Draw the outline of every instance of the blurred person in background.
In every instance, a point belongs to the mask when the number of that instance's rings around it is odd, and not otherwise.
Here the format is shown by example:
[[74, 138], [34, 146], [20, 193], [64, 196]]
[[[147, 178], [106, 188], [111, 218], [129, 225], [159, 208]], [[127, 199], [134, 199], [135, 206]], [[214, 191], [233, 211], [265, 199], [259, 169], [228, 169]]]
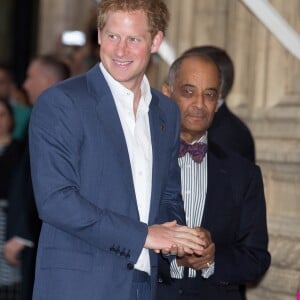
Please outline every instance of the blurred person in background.
[[5, 100], [10, 100], [11, 94], [11, 87], [13, 83], [12, 77], [10, 69], [6, 65], [0, 64], [0, 99]]
[[3, 245], [6, 237], [7, 217], [7, 209], [10, 204], [8, 198], [9, 190], [13, 183], [13, 177], [14, 175], [22, 154], [20, 143], [13, 138], [12, 134], [14, 126], [14, 117], [12, 108], [8, 100], [0, 99], [0, 299], [2, 300], [10, 299], [17, 290], [16, 286], [20, 281], [20, 272], [19, 267], [13, 266], [7, 263], [3, 256]]
[[4, 99], [8, 99], [13, 109], [15, 124], [14, 130], [12, 134], [13, 138], [21, 141], [25, 140], [28, 128], [28, 124], [31, 111], [31, 108], [29, 104], [27, 95], [23, 88], [19, 88], [15, 82], [14, 82], [12, 74], [10, 68], [0, 63], [0, 98]]
[[[59, 41], [57, 49], [57, 54], [69, 65], [72, 75], [77, 75], [85, 72], [89, 70], [99, 59], [99, 47], [97, 39], [97, 29], [88, 27], [87, 31], [69, 31], [63, 32]], [[94, 21], [93, 25], [96, 23]]]
[[[13, 183], [13, 188], [10, 192], [9, 197], [10, 203], [8, 212], [7, 241], [4, 247], [4, 253], [5, 257], [10, 264], [16, 266], [21, 264], [22, 276], [22, 284], [21, 286], [22, 300], [31, 300], [34, 278], [36, 252], [41, 223], [36, 208], [32, 186], [30, 170], [30, 165], [28, 143], [27, 136], [25, 151]], [[23, 85], [29, 97], [31, 105], [33, 106], [39, 95], [49, 87], [69, 77], [70, 71], [68, 66], [55, 56], [49, 55], [43, 55], [32, 60], [27, 71], [27, 76]]]

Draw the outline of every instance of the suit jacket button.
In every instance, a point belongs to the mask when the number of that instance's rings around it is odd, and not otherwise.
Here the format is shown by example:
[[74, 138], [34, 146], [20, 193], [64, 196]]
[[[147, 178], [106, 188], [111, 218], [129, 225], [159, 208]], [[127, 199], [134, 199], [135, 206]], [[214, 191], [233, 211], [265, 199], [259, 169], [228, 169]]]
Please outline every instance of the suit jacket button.
[[135, 267], [134, 266], [132, 263], [128, 263], [127, 265], [127, 269], [130, 270], [131, 270]]

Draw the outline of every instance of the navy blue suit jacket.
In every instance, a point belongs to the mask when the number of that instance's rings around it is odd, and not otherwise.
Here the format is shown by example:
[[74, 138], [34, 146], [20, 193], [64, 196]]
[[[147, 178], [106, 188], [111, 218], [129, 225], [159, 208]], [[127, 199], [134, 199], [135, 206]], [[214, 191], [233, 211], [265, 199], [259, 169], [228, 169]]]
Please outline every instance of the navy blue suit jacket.
[[[128, 152], [124, 135], [112, 95], [98, 64], [87, 73], [60, 83], [44, 92], [33, 107], [30, 123], [30, 151], [33, 186], [39, 215], [43, 222], [39, 243], [36, 267], [36, 273], [33, 299], [69, 300], [96, 299], [129, 299], [133, 274], [132, 269], [138, 258], [144, 245], [148, 230], [148, 225], [140, 222], [134, 189]], [[184, 223], [184, 214], [180, 188], [180, 172], [177, 161], [179, 142], [179, 111], [174, 102], [153, 89], [149, 115], [153, 154], [152, 188], [149, 221], [149, 225], [168, 220], [175, 219]], [[150, 251], [153, 296], [155, 292], [157, 266], [157, 255]]]
[[[268, 237], [266, 219], [266, 210], [263, 183], [260, 168], [246, 159], [233, 152], [227, 152], [209, 140], [208, 145], [208, 182], [206, 199], [201, 226], [209, 230], [216, 248], [215, 257], [215, 270], [213, 275], [207, 279], [203, 279], [199, 273], [195, 289], [202, 295], [203, 299], [221, 299], [225, 300], [242, 299], [238, 288], [246, 283], [258, 281], [270, 266], [270, 255], [268, 251]], [[172, 283], [169, 276], [169, 266], [163, 259], [160, 264], [160, 282], [171, 284], [169, 289], [172, 289]], [[164, 300], [164, 295], [159, 292], [159, 299]], [[194, 289], [190, 285], [188, 289]], [[177, 299], [176, 295], [171, 299]], [[163, 287], [165, 292], [170, 293]]]

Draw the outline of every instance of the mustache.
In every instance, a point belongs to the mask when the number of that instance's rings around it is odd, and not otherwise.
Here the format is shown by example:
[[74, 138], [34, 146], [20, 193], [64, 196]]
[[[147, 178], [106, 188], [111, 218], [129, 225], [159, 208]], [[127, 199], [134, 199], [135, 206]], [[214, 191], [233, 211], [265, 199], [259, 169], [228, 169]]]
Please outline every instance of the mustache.
[[205, 109], [201, 108], [200, 109], [196, 107], [193, 108], [186, 112], [185, 116], [196, 117], [203, 118], [208, 116], [208, 112]]

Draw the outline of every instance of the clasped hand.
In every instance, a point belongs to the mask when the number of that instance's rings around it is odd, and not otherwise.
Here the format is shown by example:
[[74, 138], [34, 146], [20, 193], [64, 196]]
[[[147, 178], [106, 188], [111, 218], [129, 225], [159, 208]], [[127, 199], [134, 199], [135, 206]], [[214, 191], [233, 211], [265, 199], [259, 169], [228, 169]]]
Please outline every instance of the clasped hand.
[[152, 249], [157, 253], [170, 254], [175, 255], [181, 257], [187, 254], [192, 255], [202, 255], [205, 250], [211, 242], [209, 234], [209, 238], [206, 233], [199, 228], [190, 228], [186, 226], [178, 225], [175, 220], [171, 222], [165, 222], [167, 223], [153, 225], [148, 227], [148, 233], [145, 244], [145, 248]]
[[207, 246], [199, 253], [187, 254], [183, 256], [179, 257], [177, 255], [176, 262], [177, 260], [177, 265], [192, 268], [196, 270], [200, 270], [207, 269], [214, 262], [215, 258], [215, 245], [212, 241], [211, 236], [209, 231], [203, 228], [199, 227], [195, 229], [199, 232], [199, 235], [205, 242]]

